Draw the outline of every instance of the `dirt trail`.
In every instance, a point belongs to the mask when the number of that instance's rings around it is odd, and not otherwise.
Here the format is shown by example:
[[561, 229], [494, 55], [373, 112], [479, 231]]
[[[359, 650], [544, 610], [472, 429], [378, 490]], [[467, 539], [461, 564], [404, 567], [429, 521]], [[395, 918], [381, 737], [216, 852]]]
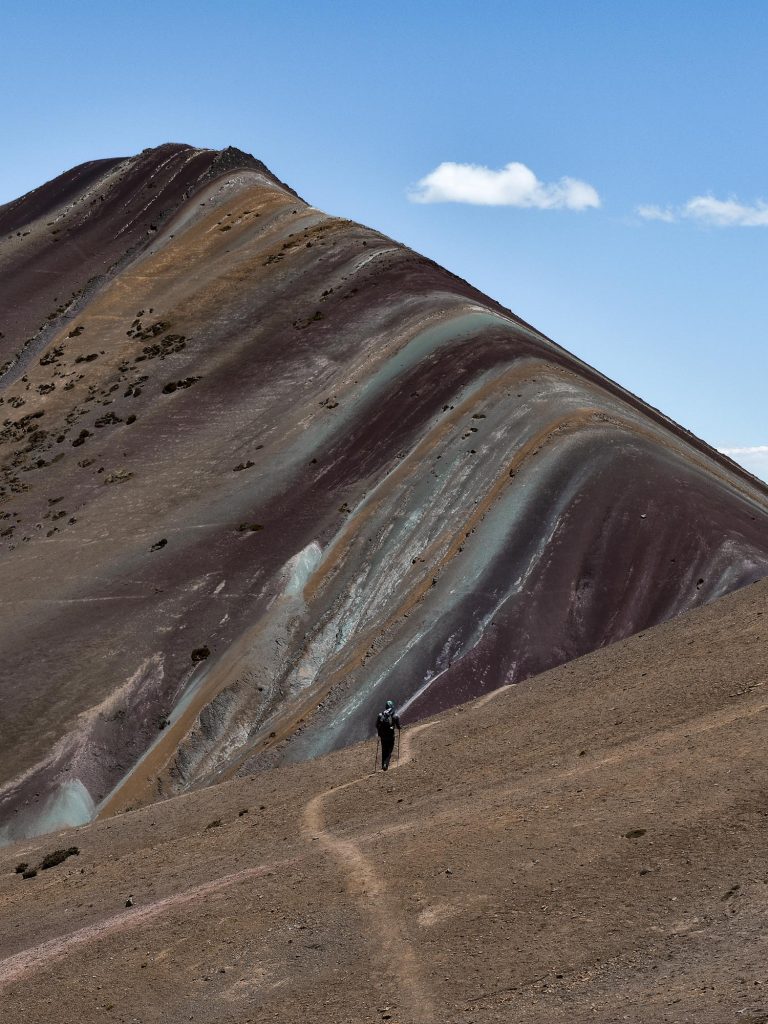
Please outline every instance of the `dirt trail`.
[[[301, 858], [287, 858], [238, 871], [210, 881], [144, 906], [127, 909], [104, 920], [49, 940], [37, 946], [26, 948], [0, 962], [0, 989], [39, 969], [65, 957], [74, 948], [91, 943], [114, 933], [141, 927], [154, 921], [170, 910], [205, 898], [211, 894], [252, 879], [265, 876], [278, 868], [294, 864]], [[337, 854], [343, 846], [347, 857], [357, 855], [358, 877], [361, 883], [360, 891], [375, 899], [384, 892], [372, 866], [360, 853], [353, 841], [336, 840], [325, 831], [322, 824], [322, 802], [333, 793], [363, 780], [356, 780], [323, 792], [312, 799], [304, 810], [305, 826], [328, 848]], [[405, 734], [401, 754], [401, 764], [407, 764], [413, 756], [412, 738], [434, 723], [426, 723], [415, 727]], [[406, 989], [414, 992], [412, 980], [418, 985], [417, 972], [409, 971], [409, 946], [405, 941], [398, 955], [403, 960], [409, 980]], [[404, 938], [392, 932], [392, 924], [387, 913], [388, 927], [381, 930], [391, 939], [386, 945], [394, 949]], [[435, 1018], [425, 1015], [420, 1008], [420, 1019], [427, 1022]], [[403, 978], [402, 969], [396, 976]], [[358, 837], [363, 841], [371, 836]]]
[[[317, 841], [341, 866], [347, 877], [346, 888], [365, 908], [372, 921], [372, 933], [377, 936], [380, 955], [401, 993], [408, 998], [408, 1010], [415, 1022], [426, 1024], [436, 1020], [433, 1003], [412, 943], [394, 897], [387, 889], [371, 860], [362, 853], [361, 845], [372, 838], [392, 835], [412, 827], [412, 821], [343, 839], [333, 835], [325, 826], [325, 803], [330, 797], [371, 777], [365, 775], [326, 790], [311, 798], [303, 809], [304, 835], [311, 841]], [[299, 862], [304, 857], [293, 857], [269, 862], [220, 877], [144, 906], [128, 909], [101, 921], [20, 951], [0, 962], [0, 990], [27, 975], [65, 957], [72, 949], [97, 941], [111, 934], [145, 926], [177, 907], [203, 900], [209, 895]], [[504, 794], [526, 791], [629, 761], [658, 755], [661, 749], [679, 743], [681, 731], [689, 738], [768, 712], [768, 699], [763, 698], [729, 708], [722, 708], [640, 738], [581, 764], [514, 783], [497, 791]], [[408, 764], [414, 756], [414, 741], [419, 734], [439, 723], [427, 722], [403, 731], [399, 765], [391, 767], [390, 772]], [[509, 690], [509, 685], [486, 694], [471, 706], [476, 711]], [[463, 810], [451, 809], [436, 817], [442, 821], [461, 817]]]
[[475, 702], [472, 706], [475, 710], [481, 708], [491, 701], [510, 690], [514, 684], [508, 684], [486, 694]]
[[[304, 810], [305, 834], [310, 841], [317, 841], [339, 864], [346, 876], [346, 888], [363, 907], [371, 921], [371, 931], [381, 962], [396, 984], [396, 990], [414, 1024], [430, 1024], [437, 1020], [434, 1003], [398, 905], [396, 895], [388, 891], [371, 860], [365, 856], [356, 841], [335, 836], [325, 828], [324, 804], [329, 797], [371, 777], [366, 775], [318, 794], [309, 801]], [[435, 723], [423, 723], [402, 734], [403, 741], [399, 763], [391, 771], [407, 764], [413, 758], [413, 740], [421, 732], [431, 727]]]

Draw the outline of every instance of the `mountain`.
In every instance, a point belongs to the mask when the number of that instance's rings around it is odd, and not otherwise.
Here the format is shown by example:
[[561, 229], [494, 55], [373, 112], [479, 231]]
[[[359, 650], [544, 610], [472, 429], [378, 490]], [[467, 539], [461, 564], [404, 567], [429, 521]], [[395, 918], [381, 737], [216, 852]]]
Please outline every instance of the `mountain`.
[[90, 162], [0, 209], [0, 564], [3, 610], [0, 626], [0, 838], [9, 842], [271, 766], [314, 757], [369, 736], [376, 706], [392, 696], [412, 722], [621, 640], [768, 575], [768, 489], [746, 472], [457, 277], [378, 232], [314, 209], [248, 154], [166, 145], [131, 158]]
[[[766, 711], [768, 579], [650, 630], [403, 731], [399, 769], [373, 777], [374, 742], [335, 752], [308, 765], [289, 765], [187, 794], [61, 834], [28, 841], [0, 851], [0, 992], [5, 1020], [49, 1024], [117, 1021], [147, 1024], [294, 1024], [310, 1018], [340, 1024], [507, 1024], [616, 1024], [765, 1022], [767, 772], [764, 751]], [[79, 852], [46, 870], [40, 867], [46, 856], [75, 847]], [[14, 870], [24, 862], [37, 875], [25, 878]]]

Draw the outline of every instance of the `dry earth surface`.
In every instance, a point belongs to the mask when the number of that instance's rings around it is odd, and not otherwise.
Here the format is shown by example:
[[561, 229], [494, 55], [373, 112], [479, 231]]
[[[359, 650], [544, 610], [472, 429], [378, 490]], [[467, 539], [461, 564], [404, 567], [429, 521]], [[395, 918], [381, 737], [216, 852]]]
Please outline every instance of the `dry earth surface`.
[[[399, 770], [372, 776], [374, 744], [361, 744], [312, 762], [265, 771], [3, 851], [0, 878], [0, 1002], [2, 1020], [27, 1024], [300, 1022], [570, 1022], [679, 1022], [751, 1024], [768, 1021], [768, 896], [765, 728], [768, 711], [768, 579], [660, 626], [404, 731]], [[13, 872], [18, 861], [37, 865], [45, 853], [76, 844], [80, 854], [28, 880]]]

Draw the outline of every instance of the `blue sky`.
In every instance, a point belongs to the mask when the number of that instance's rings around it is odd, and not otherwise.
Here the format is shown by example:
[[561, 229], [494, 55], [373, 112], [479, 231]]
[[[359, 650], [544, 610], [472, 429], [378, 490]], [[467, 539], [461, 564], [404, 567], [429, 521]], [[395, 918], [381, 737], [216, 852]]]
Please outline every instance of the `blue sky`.
[[[101, 156], [127, 155], [168, 140], [218, 148], [231, 144], [253, 152], [315, 205], [370, 224], [423, 252], [473, 283], [715, 446], [751, 450], [735, 456], [768, 480], [768, 418], [764, 412], [768, 359], [768, 213], [768, 139], [763, 126], [768, 97], [768, 4], [761, 2], [565, 2], [404, 2], [135, 0], [109, 4], [77, 0], [5, 0], [0, 12], [3, 159], [0, 163], [0, 203], [9, 200], [79, 162]], [[495, 173], [511, 163], [525, 165], [502, 180], [473, 170], [444, 168], [418, 191], [418, 184], [445, 164], [473, 165]], [[595, 192], [574, 191], [563, 178], [583, 183]], [[575, 210], [585, 195], [598, 200]]]

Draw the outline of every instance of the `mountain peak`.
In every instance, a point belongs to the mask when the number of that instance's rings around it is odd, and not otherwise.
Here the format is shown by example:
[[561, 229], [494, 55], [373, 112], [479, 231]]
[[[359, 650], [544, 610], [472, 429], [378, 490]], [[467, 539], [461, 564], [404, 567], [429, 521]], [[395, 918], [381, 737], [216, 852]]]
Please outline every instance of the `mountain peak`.
[[0, 210], [0, 543], [5, 611], [0, 626], [6, 712], [0, 722], [0, 836], [9, 839], [72, 824], [283, 761], [308, 758], [366, 737], [382, 697], [394, 698], [411, 720], [529, 677], [696, 607], [768, 574], [768, 490], [684, 430], [447, 271], [376, 231], [308, 207], [259, 160], [233, 147], [219, 151], [169, 143], [129, 158], [85, 163]]

